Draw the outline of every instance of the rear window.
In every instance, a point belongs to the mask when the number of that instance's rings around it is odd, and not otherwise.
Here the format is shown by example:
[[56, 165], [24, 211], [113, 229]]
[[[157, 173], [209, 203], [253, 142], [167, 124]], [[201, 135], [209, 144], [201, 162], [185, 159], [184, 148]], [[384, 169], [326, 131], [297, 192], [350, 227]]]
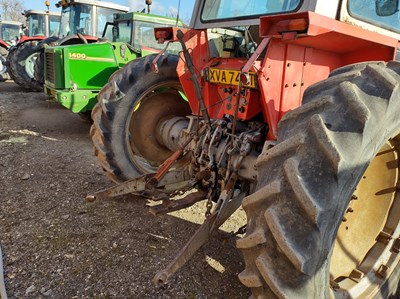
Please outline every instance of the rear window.
[[203, 22], [234, 19], [249, 18], [256, 18], [261, 15], [285, 13], [289, 12], [296, 11], [303, 0], [230, 0], [206, 0], [202, 9], [201, 18]]
[[[400, 32], [400, 15], [398, 10], [395, 10], [392, 14], [388, 15], [383, 15], [377, 11], [377, 1], [379, 5], [379, 1], [373, 0], [348, 0], [348, 11], [351, 16], [362, 21], [364, 21], [392, 31]], [[388, 4], [391, 1], [386, 1]]]

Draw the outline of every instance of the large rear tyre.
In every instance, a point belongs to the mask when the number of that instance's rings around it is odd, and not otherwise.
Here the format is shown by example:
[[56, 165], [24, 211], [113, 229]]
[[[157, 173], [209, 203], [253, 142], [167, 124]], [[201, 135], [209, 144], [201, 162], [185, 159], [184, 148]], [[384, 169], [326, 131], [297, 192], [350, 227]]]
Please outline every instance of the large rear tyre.
[[280, 122], [278, 143], [270, 149], [265, 148], [257, 161], [258, 179], [257, 191], [244, 200], [243, 205], [248, 218], [247, 233], [237, 244], [245, 256], [246, 268], [239, 276], [242, 283], [251, 288], [254, 298], [387, 298], [396, 292], [400, 276], [400, 198], [399, 194], [400, 136], [400, 97], [399, 84], [400, 64], [396, 62], [389, 63], [366, 63], [349, 66], [334, 71], [328, 79], [309, 88], [304, 95], [303, 106], [287, 114]]
[[34, 68], [36, 60], [40, 53], [41, 47], [39, 44], [39, 41], [27, 41], [15, 47], [9, 54], [7, 58], [8, 65], [10, 77], [18, 84], [22, 87], [34, 91], [43, 91], [43, 86], [38, 82], [34, 78]]
[[111, 76], [108, 83], [103, 87], [98, 96], [98, 102], [92, 112], [93, 125], [90, 132], [96, 155], [107, 174], [114, 182], [119, 182], [134, 178], [145, 173], [154, 172], [161, 163], [172, 154], [171, 150], [159, 143], [156, 137], [157, 124], [162, 120], [170, 116], [186, 116], [191, 114], [189, 105], [181, 95], [181, 86], [176, 71], [178, 57], [173, 55], [161, 56], [158, 62], [159, 74], [152, 73], [151, 64], [156, 55], [150, 55], [132, 61]]

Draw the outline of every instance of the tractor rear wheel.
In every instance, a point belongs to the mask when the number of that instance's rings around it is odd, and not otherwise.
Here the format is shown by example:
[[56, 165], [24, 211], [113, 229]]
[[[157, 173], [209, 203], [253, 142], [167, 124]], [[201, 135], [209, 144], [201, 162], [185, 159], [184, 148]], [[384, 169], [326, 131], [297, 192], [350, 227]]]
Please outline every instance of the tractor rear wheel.
[[396, 62], [386, 63], [377, 62], [352, 65], [334, 71], [329, 78], [310, 87], [305, 93], [302, 106], [286, 114], [280, 123], [278, 141], [274, 147], [264, 150], [257, 161], [258, 179], [257, 191], [242, 201], [248, 220], [246, 235], [236, 243], [244, 255], [247, 268], [238, 276], [243, 284], [250, 287], [255, 298], [276, 297], [285, 298], [387, 298], [397, 290], [400, 276], [400, 168], [400, 120], [398, 116], [400, 109], [400, 64]]
[[10, 52], [7, 58], [8, 64], [9, 73], [11, 77], [16, 83], [25, 88], [34, 91], [43, 91], [43, 86], [34, 79], [34, 68], [36, 60], [40, 52], [41, 48], [38, 41], [28, 41], [19, 45]]
[[111, 76], [108, 83], [104, 86], [98, 95], [98, 102], [92, 112], [93, 123], [90, 133], [95, 150], [95, 154], [110, 178], [115, 182], [119, 182], [134, 178], [142, 174], [156, 171], [158, 166], [171, 155], [172, 151], [159, 142], [156, 131], [159, 122], [170, 116], [180, 116], [184, 117], [191, 114], [188, 102], [184, 100], [181, 94], [181, 86], [176, 71], [178, 57], [173, 55], [162, 55], [158, 61], [159, 74], [153, 73], [151, 65], [156, 55], [150, 55], [132, 61]]

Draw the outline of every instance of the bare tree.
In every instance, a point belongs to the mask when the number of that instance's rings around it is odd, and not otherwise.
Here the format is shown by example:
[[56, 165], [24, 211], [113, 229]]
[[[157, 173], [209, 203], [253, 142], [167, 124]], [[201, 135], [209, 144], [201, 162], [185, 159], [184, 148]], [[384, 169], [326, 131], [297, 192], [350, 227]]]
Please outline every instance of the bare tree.
[[3, 20], [8, 20], [24, 22], [26, 20], [25, 19], [21, 13], [23, 12], [24, 8], [23, 2], [20, 0], [0, 0], [0, 15], [1, 15], [0, 19]]

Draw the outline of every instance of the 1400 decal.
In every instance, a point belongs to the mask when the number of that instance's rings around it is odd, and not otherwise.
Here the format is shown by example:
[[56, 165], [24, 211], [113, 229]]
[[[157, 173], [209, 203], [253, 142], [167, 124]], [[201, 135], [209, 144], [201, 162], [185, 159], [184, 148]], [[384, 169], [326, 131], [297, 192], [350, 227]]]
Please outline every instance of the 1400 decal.
[[87, 59], [87, 55], [83, 53], [68, 53], [68, 58], [71, 59], [83, 60]]

